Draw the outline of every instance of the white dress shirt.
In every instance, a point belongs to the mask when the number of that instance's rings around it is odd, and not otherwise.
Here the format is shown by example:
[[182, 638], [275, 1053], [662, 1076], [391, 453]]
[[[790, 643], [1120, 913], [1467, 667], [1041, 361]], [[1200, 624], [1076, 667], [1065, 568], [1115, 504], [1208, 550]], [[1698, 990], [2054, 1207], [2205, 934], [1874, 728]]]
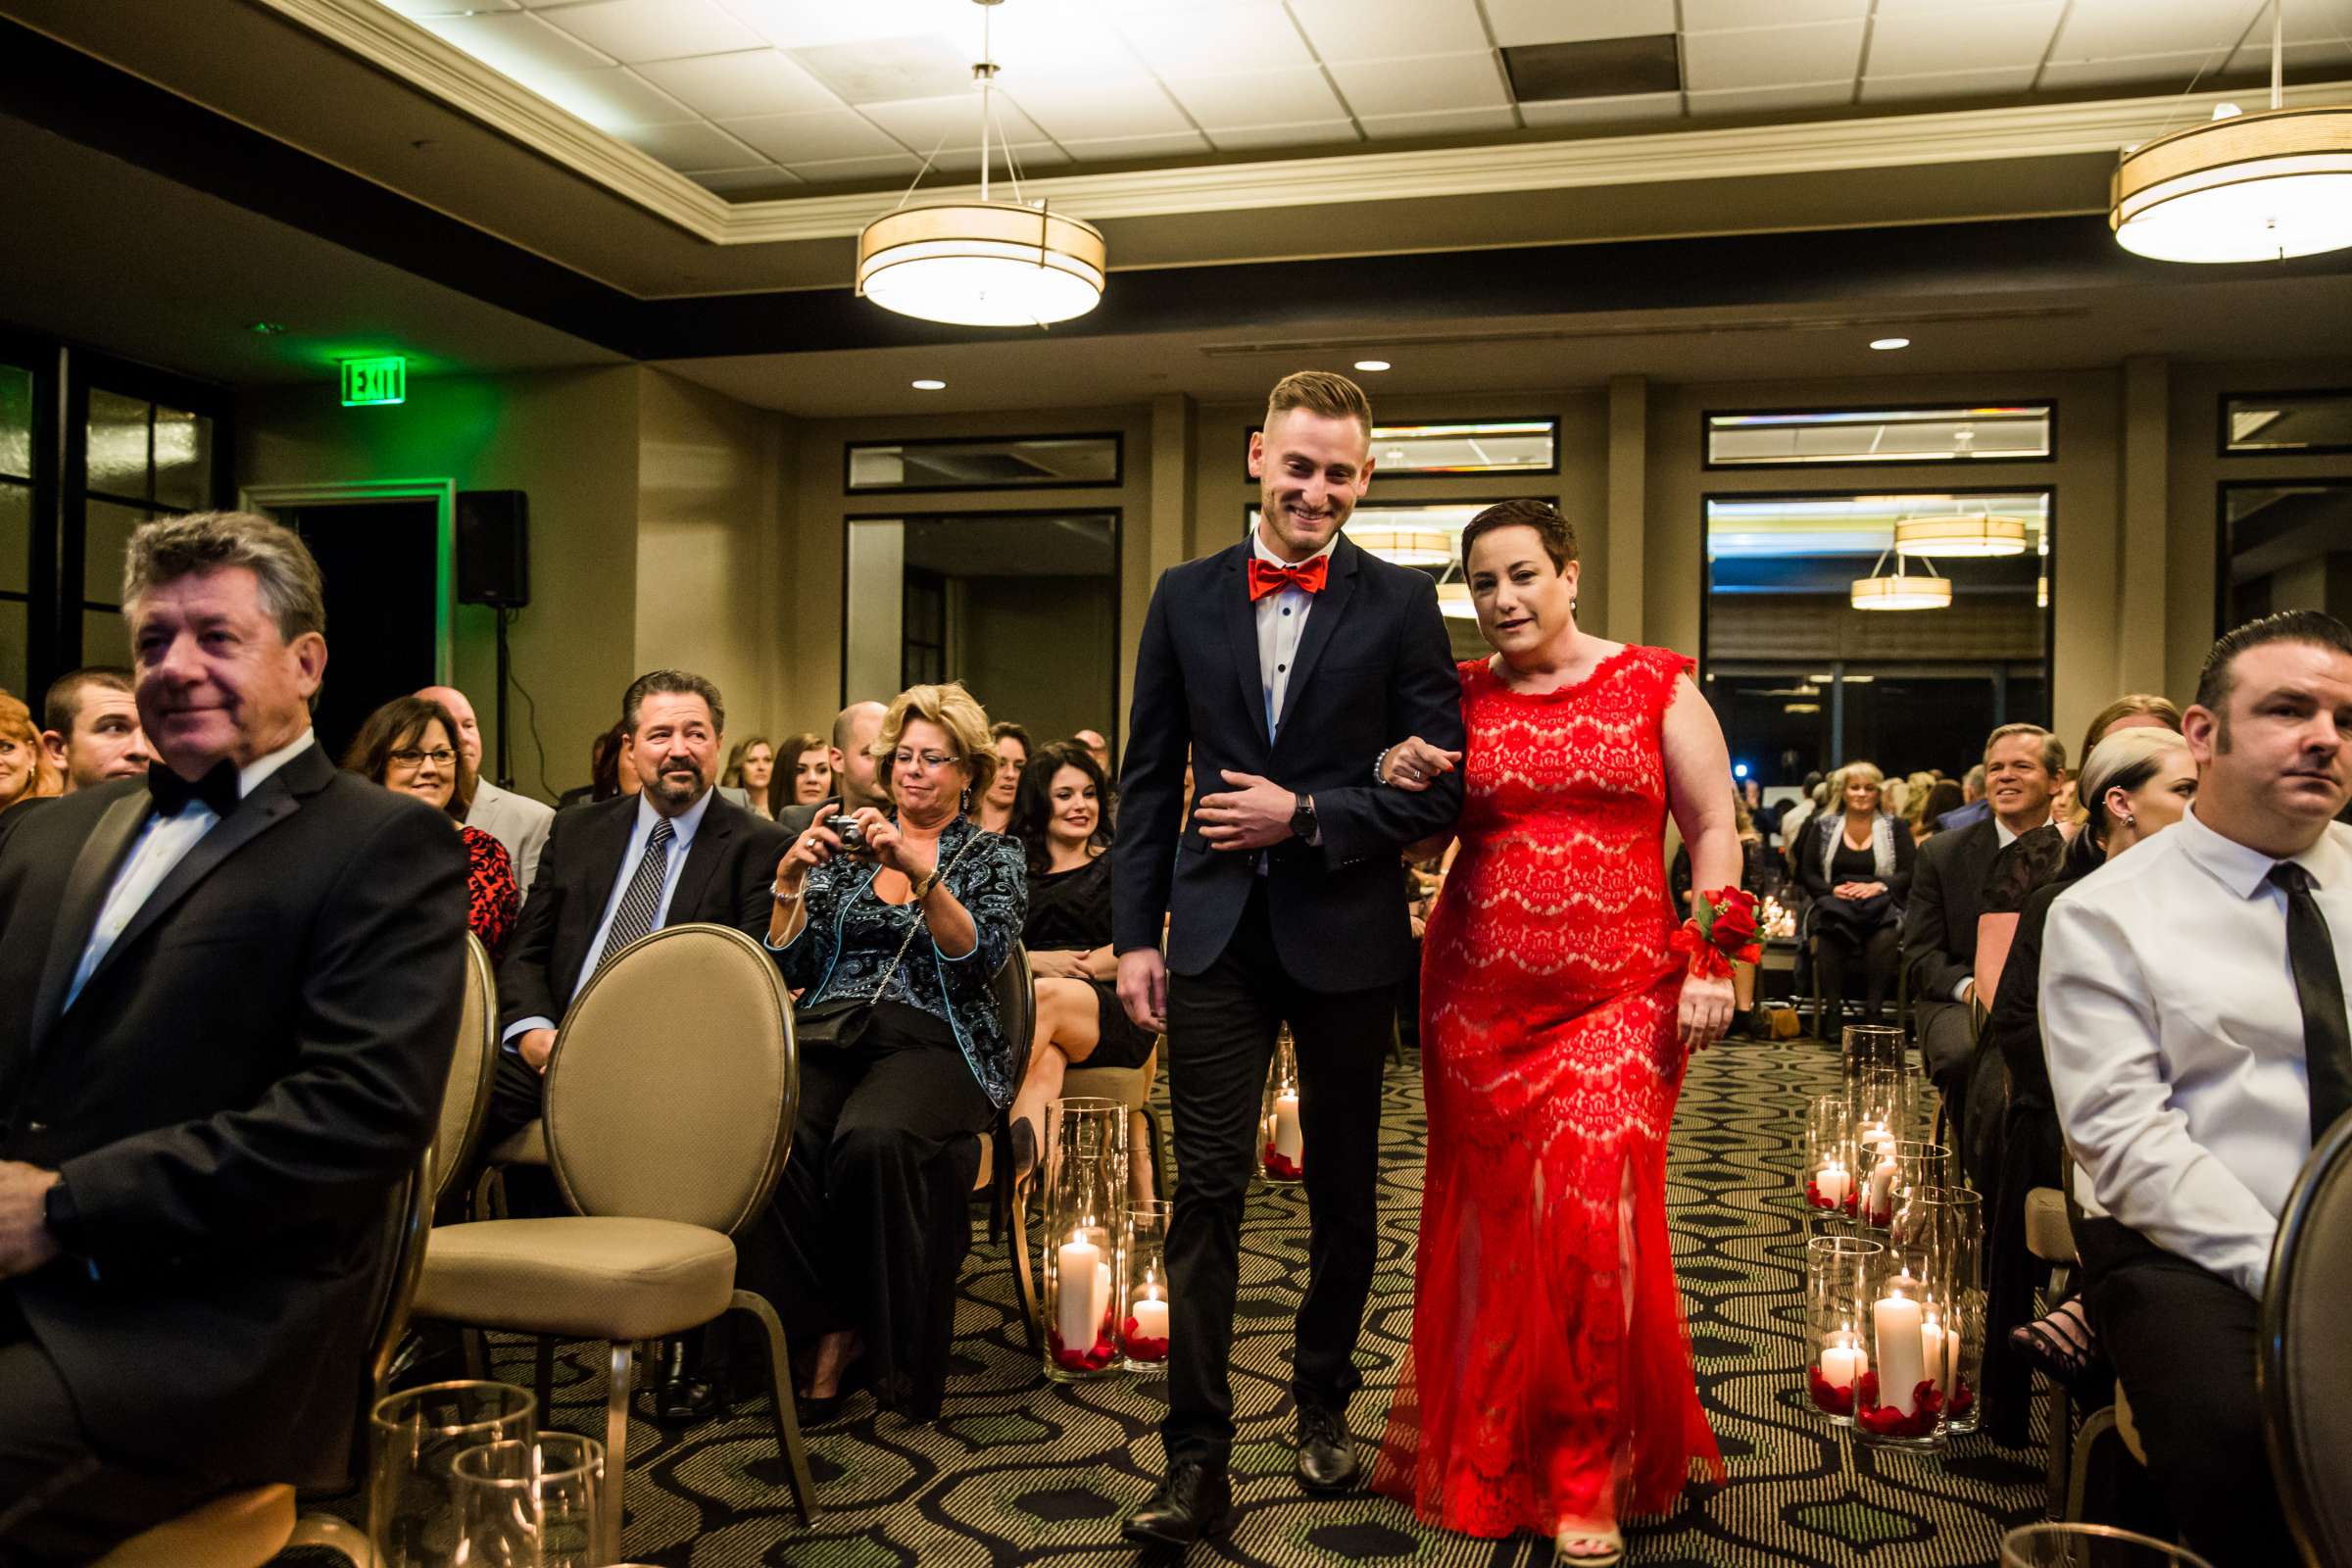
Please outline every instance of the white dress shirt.
[[[150, 813], [109, 888], [67, 994], [65, 1007], [70, 1009], [88, 979], [117, 939], [167, 877], [205, 835], [222, 819], [209, 805], [191, 800], [172, 818]], [[246, 798], [263, 782], [315, 743], [314, 733], [307, 725], [295, 740], [242, 767], [238, 772], [239, 800]]]
[[[2057, 1110], [2077, 1168], [2076, 1194], [2091, 1213], [2105, 1213], [2259, 1298], [2280, 1210], [2311, 1149], [2310, 1103], [2303, 1017], [2286, 949], [2286, 895], [2267, 880], [2275, 859], [2207, 828], [2192, 808], [2179, 825], [2133, 847], [2059, 897], [2048, 914], [2040, 971], [2042, 1031]], [[2352, 827], [2331, 823], [2320, 841], [2293, 859], [2311, 874], [2342, 973], [2352, 977]]]
[[[601, 919], [577, 978], [582, 984], [598, 970], [617, 908], [645, 854], [655, 824], [662, 818], [641, 792], [636, 817]], [[670, 820], [673, 837], [664, 848], [665, 867], [652, 929], [661, 930], [666, 925], [669, 907], [695, 836], [715, 793], [708, 790], [688, 809]], [[554, 1019], [536, 1015], [518, 1020], [505, 1029], [502, 1039], [512, 1049], [516, 1038], [532, 1029], [558, 1027]]]
[[[1315, 596], [1296, 587], [1286, 587], [1253, 602], [1264, 709], [1269, 743], [1276, 737], [1282, 715], [1289, 679]], [[1299, 563], [1289, 563], [1267, 548], [1258, 529], [1251, 530], [1252, 553], [1256, 558], [1281, 565], [1302, 565], [1311, 561], [1330, 557], [1337, 545], [1337, 532], [1323, 548]]]

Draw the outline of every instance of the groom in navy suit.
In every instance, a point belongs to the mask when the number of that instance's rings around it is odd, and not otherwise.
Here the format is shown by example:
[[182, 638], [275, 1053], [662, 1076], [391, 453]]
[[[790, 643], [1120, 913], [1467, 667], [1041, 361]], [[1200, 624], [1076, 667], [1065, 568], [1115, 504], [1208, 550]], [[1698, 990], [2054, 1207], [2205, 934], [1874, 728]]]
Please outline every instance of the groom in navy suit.
[[[1310, 1222], [1309, 1284], [1297, 1321], [1293, 1383], [1300, 1483], [1314, 1492], [1347, 1491], [1359, 1471], [1345, 1407], [1359, 1380], [1351, 1360], [1374, 1267], [1380, 1092], [1397, 981], [1414, 959], [1397, 863], [1400, 847], [1450, 827], [1462, 800], [1459, 773], [1443, 774], [1424, 794], [1390, 790], [1377, 781], [1384, 747], [1408, 734], [1456, 752], [1464, 745], [1458, 682], [1431, 576], [1375, 558], [1339, 533], [1371, 479], [1370, 408], [1360, 388], [1338, 374], [1300, 371], [1276, 386], [1249, 462], [1261, 486], [1261, 519], [1247, 541], [1166, 571], [1154, 590], [1138, 652], [1112, 884], [1120, 999], [1139, 1025], [1165, 1032], [1179, 1179], [1167, 1250], [1173, 1310], [1164, 1483], [1123, 1527], [1130, 1541], [1177, 1546], [1222, 1531], [1231, 1505], [1227, 1462], [1235, 1432], [1228, 1376], [1242, 1214], [1254, 1168], [1259, 1102], [1279, 1027], [1288, 1022], [1298, 1052]], [[1200, 793], [1184, 821], [1183, 782], [1189, 753]]]

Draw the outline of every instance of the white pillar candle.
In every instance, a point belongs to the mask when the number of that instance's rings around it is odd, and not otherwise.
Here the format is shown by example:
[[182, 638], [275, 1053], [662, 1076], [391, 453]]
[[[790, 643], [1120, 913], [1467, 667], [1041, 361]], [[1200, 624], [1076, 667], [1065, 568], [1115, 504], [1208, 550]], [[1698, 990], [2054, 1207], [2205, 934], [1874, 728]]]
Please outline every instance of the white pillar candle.
[[1135, 1336], [1142, 1339], [1162, 1340], [1168, 1338], [1169, 1304], [1152, 1291], [1134, 1304], [1133, 1313], [1136, 1323]]
[[1815, 1185], [1822, 1200], [1832, 1206], [1841, 1205], [1851, 1189], [1851, 1179], [1840, 1162], [1833, 1161], [1828, 1167], [1817, 1174]]
[[1300, 1163], [1302, 1154], [1302, 1135], [1298, 1111], [1298, 1096], [1295, 1090], [1286, 1090], [1277, 1097], [1275, 1103], [1275, 1149], [1280, 1155], [1295, 1164]]
[[1949, 1350], [1956, 1347], [1956, 1336], [1950, 1335], [1935, 1316], [1927, 1316], [1920, 1330], [1923, 1350], [1924, 1376], [1936, 1384], [1940, 1392], [1948, 1396], [1951, 1386], [1949, 1375]]
[[1101, 1251], [1080, 1233], [1073, 1233], [1072, 1239], [1059, 1248], [1055, 1327], [1065, 1348], [1090, 1350], [1096, 1343], [1096, 1330], [1100, 1320], [1098, 1275]]
[[1890, 1290], [1890, 1294], [1873, 1304], [1873, 1318], [1880, 1370], [1879, 1403], [1899, 1409], [1906, 1417], [1917, 1413], [1916, 1388], [1926, 1375], [1921, 1304], [1905, 1291], [1914, 1284], [1906, 1271]]
[[1093, 1309], [1087, 1343], [1091, 1348], [1100, 1338], [1113, 1298], [1113, 1282], [1110, 1264], [1104, 1260], [1097, 1265], [1092, 1302]]
[[1868, 1369], [1868, 1356], [1851, 1331], [1842, 1331], [1831, 1336], [1821, 1355], [1820, 1364], [1824, 1379], [1831, 1387], [1841, 1392], [1850, 1389], [1860, 1375]]
[[1869, 1182], [1867, 1209], [1870, 1216], [1888, 1214], [1891, 1208], [1892, 1189], [1898, 1170], [1895, 1160], [1889, 1153], [1874, 1167]]

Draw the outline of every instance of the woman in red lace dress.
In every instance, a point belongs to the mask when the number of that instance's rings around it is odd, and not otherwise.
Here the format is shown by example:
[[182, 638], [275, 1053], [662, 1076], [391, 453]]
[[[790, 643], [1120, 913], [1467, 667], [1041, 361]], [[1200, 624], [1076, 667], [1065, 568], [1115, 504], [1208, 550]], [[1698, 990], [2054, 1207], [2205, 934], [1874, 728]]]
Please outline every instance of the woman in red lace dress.
[[[1726, 743], [1682, 656], [1581, 634], [1573, 617], [1579, 572], [1573, 531], [1548, 505], [1514, 501], [1485, 511], [1464, 529], [1465, 569], [1492, 659], [1459, 665], [1468, 741], [1458, 853], [1428, 923], [1420, 1004], [1429, 1147], [1417, 1257], [1412, 1367], [1400, 1380], [1375, 1482], [1433, 1525], [1486, 1538], [1531, 1529], [1554, 1537], [1562, 1563], [1613, 1563], [1622, 1556], [1621, 1518], [1670, 1508], [1696, 1464], [1720, 1477], [1722, 1461], [1697, 1400], [1663, 1209], [1666, 1141], [1688, 1053], [1719, 1038], [1731, 1015], [1731, 981], [1688, 973], [1666, 889], [1662, 832], [1670, 810], [1691, 849], [1697, 889], [1737, 888], [1740, 866]], [[1410, 740], [1385, 760], [1384, 777], [1408, 790], [1462, 760]]]

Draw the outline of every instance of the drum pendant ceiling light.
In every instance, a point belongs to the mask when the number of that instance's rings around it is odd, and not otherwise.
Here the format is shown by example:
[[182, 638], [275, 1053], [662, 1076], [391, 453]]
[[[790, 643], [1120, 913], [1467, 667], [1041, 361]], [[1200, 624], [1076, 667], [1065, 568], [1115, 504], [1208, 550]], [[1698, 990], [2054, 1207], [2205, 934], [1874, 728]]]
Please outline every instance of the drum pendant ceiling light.
[[1466, 582], [1439, 582], [1437, 589], [1439, 607], [1443, 615], [1448, 618], [1476, 620], [1478, 614]]
[[2218, 264], [2280, 260], [2352, 247], [2352, 107], [2282, 109], [2282, 0], [2273, 0], [2270, 111], [2248, 116], [2222, 105], [2212, 121], [2126, 150], [2111, 179], [2110, 228], [2124, 248], [2154, 259], [2187, 263]]
[[1413, 566], [1449, 565], [1454, 559], [1454, 538], [1449, 532], [1386, 521], [1351, 524], [1346, 531], [1352, 540], [1371, 554], [1394, 564]]
[[2026, 552], [2027, 522], [2021, 517], [1979, 512], [1948, 515], [1930, 515], [1898, 519], [1894, 525], [1893, 549], [1900, 556], [1925, 558], [1984, 558], [2020, 555]]
[[1007, 142], [1005, 155], [1014, 200], [992, 199], [990, 161], [995, 62], [988, 42], [987, 12], [1003, 0], [974, 0], [983, 10], [983, 60], [973, 68], [980, 94], [980, 190], [978, 199], [909, 206], [913, 185], [898, 209], [871, 221], [860, 234], [856, 292], [889, 310], [918, 318], [954, 324], [989, 326], [1045, 325], [1082, 316], [1099, 304], [1106, 279], [1106, 247], [1100, 229], [1021, 199], [1017, 163]]
[[[1948, 608], [1951, 601], [1951, 581], [1934, 573], [1932, 562], [1926, 575], [1911, 576], [1904, 571], [1905, 556], [1891, 552], [1883, 552], [1870, 576], [1851, 580], [1849, 604], [1858, 611], [1901, 611]], [[1887, 554], [1894, 554], [1895, 569], [1892, 575], [1884, 574]]]

